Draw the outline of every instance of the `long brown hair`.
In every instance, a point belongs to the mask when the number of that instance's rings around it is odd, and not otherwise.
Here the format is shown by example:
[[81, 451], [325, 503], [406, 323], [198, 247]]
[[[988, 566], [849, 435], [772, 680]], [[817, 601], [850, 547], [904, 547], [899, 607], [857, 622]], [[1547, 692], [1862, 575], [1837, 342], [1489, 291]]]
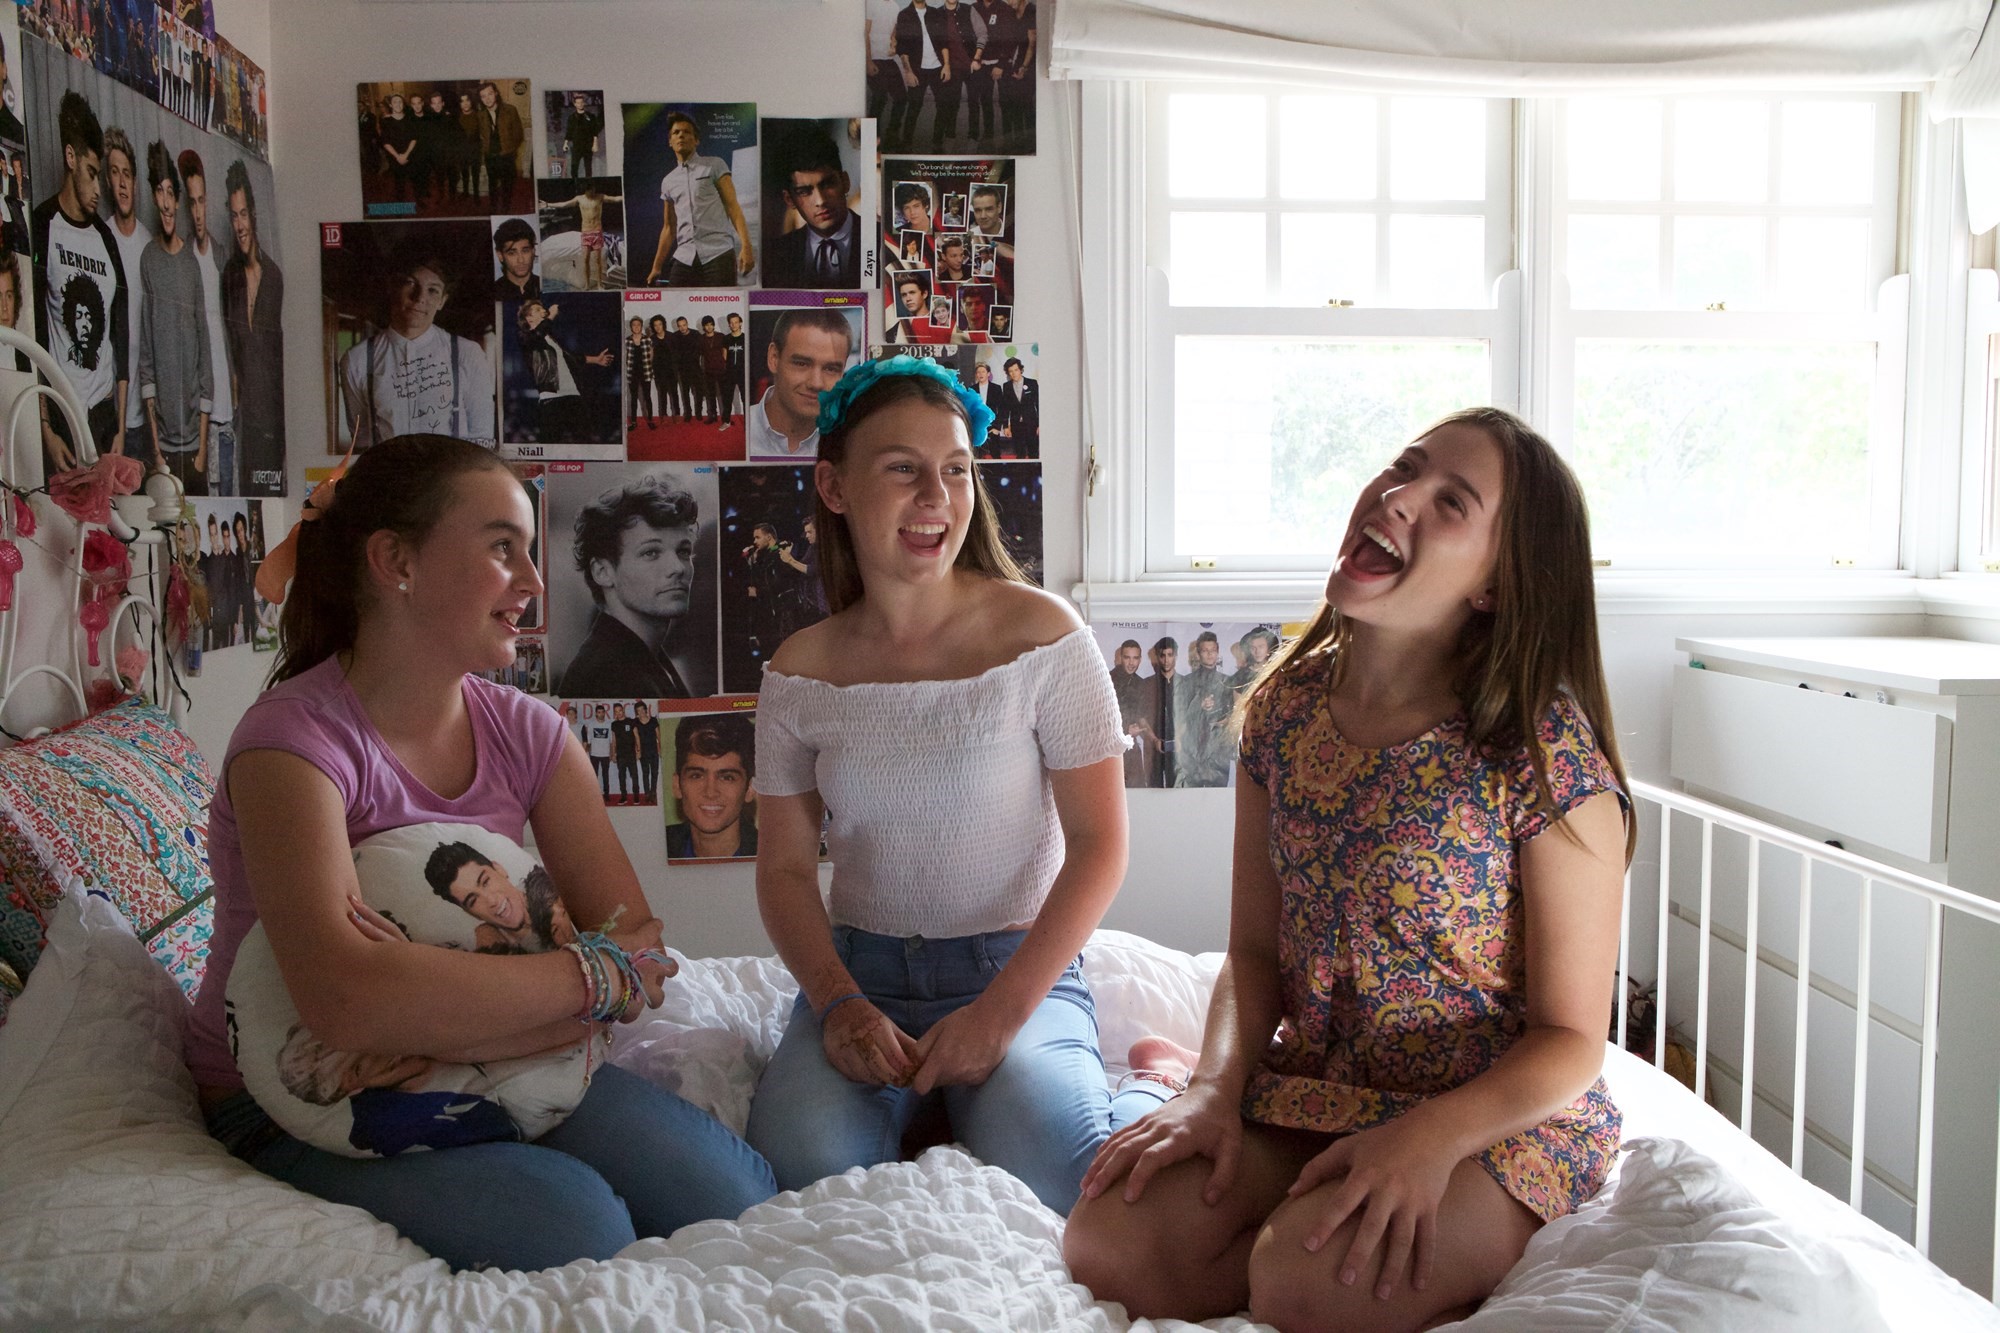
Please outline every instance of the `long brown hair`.
[[510, 470], [495, 454], [482, 446], [448, 436], [411, 433], [388, 439], [360, 453], [335, 486], [331, 503], [298, 527], [296, 573], [280, 614], [276, 658], [267, 685], [283, 682], [354, 646], [359, 625], [367, 540], [376, 531], [388, 530], [412, 545], [421, 544], [454, 500], [454, 480], [463, 473], [489, 469]]
[[[1551, 444], [1517, 416], [1502, 409], [1482, 406], [1451, 413], [1419, 434], [1419, 441], [1448, 426], [1465, 425], [1483, 430], [1501, 451], [1504, 469], [1493, 612], [1475, 612], [1459, 639], [1454, 689], [1466, 712], [1468, 740], [1489, 752], [1528, 750], [1539, 800], [1552, 804], [1544, 751], [1536, 742], [1542, 721], [1560, 693], [1568, 692], [1584, 714], [1622, 790], [1628, 781], [1616, 739], [1597, 631], [1587, 505], [1579, 482]], [[1313, 653], [1331, 653], [1334, 685], [1342, 678], [1351, 630], [1324, 600], [1303, 632], [1275, 654], [1245, 700]], [[1636, 848], [1636, 822], [1626, 817], [1626, 862]]]
[[[839, 468], [845, 461], [848, 437], [862, 420], [896, 403], [915, 400], [952, 413], [971, 430], [967, 410], [950, 388], [924, 375], [884, 376], [854, 398], [838, 427], [821, 435], [818, 458]], [[829, 509], [823, 498], [816, 497], [815, 519], [821, 577], [830, 614], [838, 612], [861, 600], [865, 590], [845, 516]], [[1008, 551], [997, 521], [994, 506], [974, 465], [973, 472], [974, 504], [966, 537], [953, 567], [976, 570], [995, 578], [1024, 584], [1030, 582]]]

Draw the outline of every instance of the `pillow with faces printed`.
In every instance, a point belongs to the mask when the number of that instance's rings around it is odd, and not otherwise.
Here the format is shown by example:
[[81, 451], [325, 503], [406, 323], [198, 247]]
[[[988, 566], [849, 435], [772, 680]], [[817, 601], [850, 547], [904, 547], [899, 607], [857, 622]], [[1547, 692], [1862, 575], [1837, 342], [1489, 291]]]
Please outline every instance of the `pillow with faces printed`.
[[[533, 1140], [562, 1122], [581, 1099], [604, 1047], [591, 1039], [559, 1052], [474, 1064], [451, 1063], [423, 1056], [350, 1053], [332, 1049], [304, 1026], [279, 971], [261, 922], [243, 940], [226, 987], [228, 1023], [235, 1059], [249, 1092], [281, 1128], [302, 1141], [336, 1154], [366, 1158], [480, 1142]], [[577, 935], [548, 875], [531, 854], [510, 840], [476, 825], [429, 823], [384, 831], [353, 848], [361, 899], [419, 946], [489, 953], [536, 953], [560, 948]]]

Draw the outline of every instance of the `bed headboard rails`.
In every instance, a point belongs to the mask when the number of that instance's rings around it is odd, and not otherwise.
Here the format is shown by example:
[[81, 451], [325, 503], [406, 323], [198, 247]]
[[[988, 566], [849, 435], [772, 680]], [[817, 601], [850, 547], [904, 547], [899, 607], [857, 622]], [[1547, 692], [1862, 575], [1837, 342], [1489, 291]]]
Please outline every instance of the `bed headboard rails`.
[[[24, 355], [38, 377], [15, 397], [0, 442], [0, 481], [13, 493], [0, 499], [0, 539], [44, 552], [43, 570], [31, 556], [19, 574], [12, 604], [0, 613], [0, 727], [13, 734], [39, 734], [46, 726], [17, 727], [9, 708], [23, 697], [22, 687], [41, 678], [51, 681], [60, 701], [74, 710], [71, 721], [87, 714], [90, 687], [97, 678], [115, 678], [117, 651], [124, 641], [152, 649], [153, 697], [178, 718], [182, 710], [178, 691], [161, 688], [169, 677], [161, 660], [163, 581], [167, 564], [165, 535], [158, 526], [178, 518], [181, 489], [170, 475], [155, 474], [139, 494], [116, 498], [109, 524], [79, 522], [39, 491], [27, 499], [35, 521], [35, 536], [26, 538], [18, 531], [13, 497], [32, 488], [22, 480], [41, 472], [35, 461], [41, 450], [40, 403], [45, 399], [65, 416], [80, 465], [94, 464], [99, 456], [89, 430], [87, 412], [73, 386], [49, 352], [14, 330], [0, 325], [0, 363], [10, 350]], [[125, 595], [115, 604], [98, 644], [98, 667], [89, 666], [88, 634], [78, 615], [85, 583], [84, 550], [89, 534], [102, 529], [129, 546], [133, 572]], [[25, 602], [48, 595], [47, 566], [54, 566], [57, 633], [49, 637], [48, 661], [39, 650], [23, 663], [19, 649]]]

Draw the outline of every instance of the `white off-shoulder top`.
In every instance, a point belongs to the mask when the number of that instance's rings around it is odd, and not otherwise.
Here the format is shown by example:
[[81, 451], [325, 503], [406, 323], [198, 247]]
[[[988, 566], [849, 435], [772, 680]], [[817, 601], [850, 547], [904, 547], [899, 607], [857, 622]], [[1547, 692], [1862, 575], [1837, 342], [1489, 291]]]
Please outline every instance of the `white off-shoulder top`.
[[757, 717], [755, 789], [765, 796], [789, 796], [817, 790], [828, 811], [827, 841], [834, 867], [830, 904], [832, 922], [886, 935], [946, 938], [994, 931], [1036, 917], [1063, 862], [1065, 849], [1047, 773], [1085, 766], [1122, 753], [1126, 744], [1109, 675], [1087, 628], [972, 677], [952, 680], [839, 685], [766, 670]]

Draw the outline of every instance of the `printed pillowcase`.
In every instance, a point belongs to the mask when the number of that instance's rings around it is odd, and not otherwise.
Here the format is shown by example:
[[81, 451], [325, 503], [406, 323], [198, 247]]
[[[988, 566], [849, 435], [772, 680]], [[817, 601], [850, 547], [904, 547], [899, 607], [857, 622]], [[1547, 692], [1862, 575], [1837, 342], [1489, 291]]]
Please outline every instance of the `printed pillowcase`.
[[[244, 938], [227, 983], [226, 1004], [235, 1059], [249, 1092], [272, 1119], [295, 1138], [330, 1152], [362, 1158], [481, 1142], [533, 1140], [561, 1122], [581, 1100], [601, 1050], [589, 1040], [561, 1053], [467, 1065], [421, 1057], [346, 1053], [328, 1048], [301, 1022], [260, 923]], [[362, 900], [420, 945], [492, 953], [534, 953], [560, 948], [576, 934], [545, 870], [518, 844], [476, 825], [430, 823], [386, 831], [357, 845], [354, 858]]]

